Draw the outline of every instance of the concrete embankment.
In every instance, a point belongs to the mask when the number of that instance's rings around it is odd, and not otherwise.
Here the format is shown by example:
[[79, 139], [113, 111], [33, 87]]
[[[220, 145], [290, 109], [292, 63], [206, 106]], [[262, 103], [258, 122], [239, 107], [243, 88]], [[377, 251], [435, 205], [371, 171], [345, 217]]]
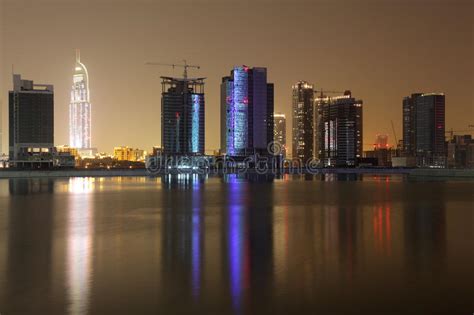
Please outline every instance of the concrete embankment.
[[416, 177], [436, 177], [457, 178], [474, 178], [474, 169], [412, 169], [409, 175]]
[[[373, 168], [330, 168], [326, 169], [306, 170], [294, 171], [296, 170], [282, 170], [277, 173], [304, 174], [361, 174], [384, 175], [394, 175], [399, 174], [406, 175], [417, 178], [470, 178], [474, 179], [474, 169], [423, 169]], [[150, 176], [146, 169], [97, 169], [93, 170], [83, 169], [53, 170], [19, 170], [8, 169], [4, 170], [0, 170], [0, 178], [25, 178], [48, 177], [110, 177], [133, 176]], [[222, 174], [222, 171], [211, 170], [208, 174]], [[257, 170], [246, 170], [250, 174], [255, 174]], [[153, 174], [158, 176], [161, 174]]]
[[109, 177], [132, 176], [148, 176], [146, 169], [127, 169], [115, 170], [99, 169], [95, 170], [79, 169], [70, 169], [68, 170], [4, 170], [0, 171], [0, 178], [23, 178], [46, 177]]

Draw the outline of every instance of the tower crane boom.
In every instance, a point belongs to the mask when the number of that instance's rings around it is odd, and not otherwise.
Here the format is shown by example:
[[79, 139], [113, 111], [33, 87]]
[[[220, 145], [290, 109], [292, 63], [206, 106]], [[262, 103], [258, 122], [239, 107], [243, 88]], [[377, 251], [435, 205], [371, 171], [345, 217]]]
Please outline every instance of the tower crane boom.
[[187, 79], [188, 77], [188, 73], [187, 75], [188, 69], [189, 68], [201, 69], [199, 65], [189, 65], [186, 60], [183, 60], [183, 64], [171, 64], [156, 62], [146, 62], [145, 65], [152, 66], [168, 66], [173, 68], [178, 67], [183, 68], [183, 75], [184, 79]]
[[391, 120], [391, 124], [392, 130], [394, 136], [395, 142], [395, 146], [396, 148], [398, 144], [398, 140], [397, 138], [395, 129], [394, 125], [393, 120]]

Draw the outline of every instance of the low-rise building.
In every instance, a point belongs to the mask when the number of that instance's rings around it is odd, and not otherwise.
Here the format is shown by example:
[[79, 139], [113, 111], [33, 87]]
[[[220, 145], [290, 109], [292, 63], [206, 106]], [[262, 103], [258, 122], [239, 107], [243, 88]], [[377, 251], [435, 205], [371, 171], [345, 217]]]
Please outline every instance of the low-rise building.
[[61, 146], [56, 146], [56, 150], [58, 154], [63, 153], [68, 153], [72, 156], [76, 157], [80, 157], [79, 156], [77, 148], [74, 148], [67, 145], [63, 145]]
[[134, 149], [127, 146], [122, 146], [120, 147], [115, 147], [114, 150], [114, 159], [118, 160], [119, 161], [145, 161], [146, 151], [140, 149]]
[[123, 146], [119, 147], [115, 147], [114, 150], [114, 155], [113, 153], [114, 159], [115, 159], [119, 161], [130, 161], [132, 157], [132, 155], [133, 149], [128, 147], [129, 146]]
[[448, 141], [447, 148], [447, 166], [450, 168], [474, 168], [474, 140], [471, 135], [454, 135], [451, 140]]

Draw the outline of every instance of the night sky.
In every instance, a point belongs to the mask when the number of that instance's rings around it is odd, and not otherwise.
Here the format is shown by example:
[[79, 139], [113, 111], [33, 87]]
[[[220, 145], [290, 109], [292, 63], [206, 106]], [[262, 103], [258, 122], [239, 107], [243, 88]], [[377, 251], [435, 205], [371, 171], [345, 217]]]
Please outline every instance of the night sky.
[[320, 1], [280, 0], [276, 1], [180, 0], [175, 1], [113, 0], [0, 0], [0, 55], [3, 151], [7, 150], [7, 92], [11, 87], [11, 64], [24, 78], [55, 85], [55, 144], [68, 144], [68, 108], [76, 48], [80, 48], [83, 62], [89, 69], [92, 106], [92, 144], [101, 151], [111, 152], [114, 146], [125, 145], [149, 150], [153, 145], [160, 145], [160, 75], [181, 76], [181, 69], [144, 66], [147, 61], [177, 63], [184, 59], [201, 66], [200, 71], [190, 70], [190, 76], [206, 76], [206, 150], [213, 150], [219, 147], [220, 84], [222, 76], [228, 75], [234, 65], [262, 66], [268, 68], [269, 81], [275, 83], [275, 110], [287, 114], [288, 143], [291, 147], [291, 85], [299, 80], [306, 80], [314, 84], [317, 89], [352, 90], [354, 97], [364, 100], [364, 144], [372, 144], [377, 133], [388, 133], [390, 143], [394, 142], [390, 121], [394, 120], [397, 136], [401, 140], [401, 98], [414, 92], [446, 92], [446, 127], [461, 130], [474, 123], [474, 48], [474, 0], [359, 1], [353, 0]]

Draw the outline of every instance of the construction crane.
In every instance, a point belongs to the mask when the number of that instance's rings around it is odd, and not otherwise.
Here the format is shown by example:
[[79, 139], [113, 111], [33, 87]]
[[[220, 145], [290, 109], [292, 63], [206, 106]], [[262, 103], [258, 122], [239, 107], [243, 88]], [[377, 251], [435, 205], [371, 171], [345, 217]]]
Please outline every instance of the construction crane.
[[398, 145], [398, 140], [396, 134], [395, 128], [394, 125], [393, 120], [391, 120], [391, 124], [392, 130], [394, 136], [395, 142], [395, 147], [399, 146]]
[[[451, 140], [454, 136], [454, 133], [472, 133], [470, 134], [474, 133], [474, 129], [455, 130], [454, 131], [452, 127], [450, 130], [445, 131], [445, 134], [449, 134]], [[474, 127], [473, 125], [469, 125], [468, 128], [470, 128]]]
[[186, 60], [183, 60], [183, 64], [170, 64], [154, 62], [146, 62], [145, 65], [152, 66], [168, 66], [173, 67], [173, 70], [176, 67], [180, 67], [184, 69], [183, 74], [183, 78], [186, 79], [188, 78], [188, 68], [191, 68], [200, 69], [200, 66], [198, 65], [188, 65]]
[[315, 93], [320, 93], [320, 98], [323, 98], [325, 93], [336, 94], [346, 93], [344, 92], [346, 91], [342, 91], [326, 90], [321, 89], [319, 90], [314, 90]]

